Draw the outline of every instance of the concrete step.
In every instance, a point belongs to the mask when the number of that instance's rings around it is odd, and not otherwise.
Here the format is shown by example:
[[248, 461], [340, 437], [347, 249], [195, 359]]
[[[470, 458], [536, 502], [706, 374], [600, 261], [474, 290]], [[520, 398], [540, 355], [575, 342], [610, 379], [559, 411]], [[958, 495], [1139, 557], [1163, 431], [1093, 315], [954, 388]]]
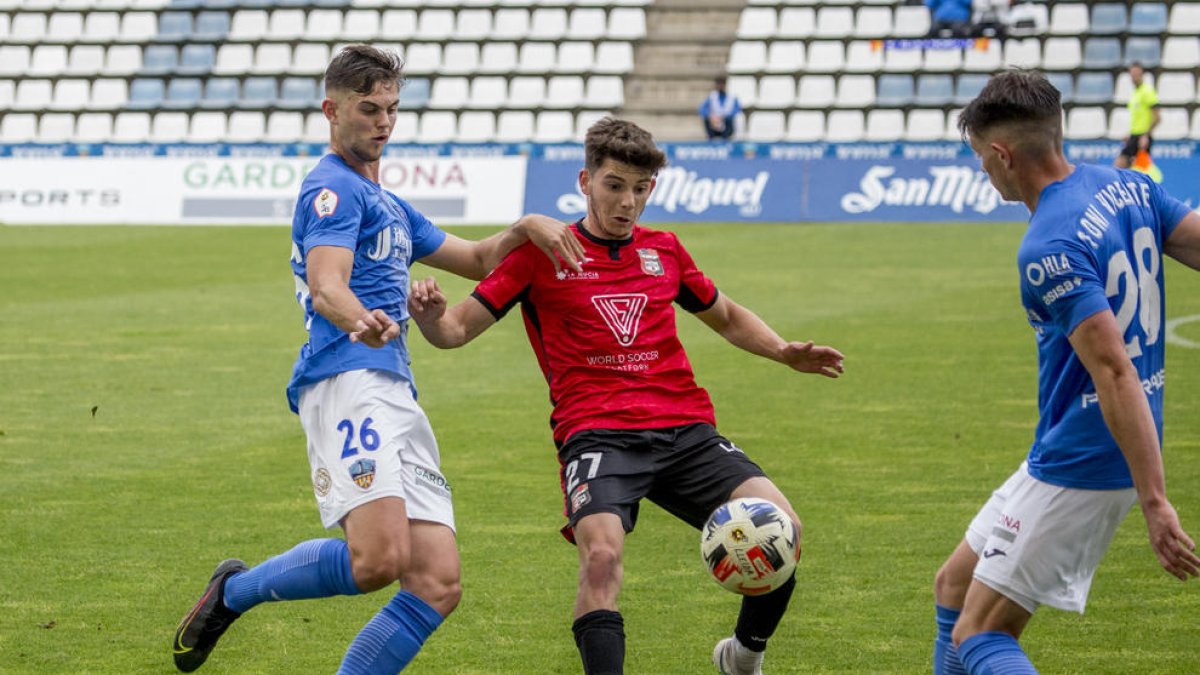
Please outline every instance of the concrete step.
[[626, 79], [624, 110], [647, 111], [655, 110], [677, 114], [694, 112], [712, 89], [712, 77], [643, 77], [636, 74]]
[[657, 8], [647, 14], [647, 42], [686, 42], [704, 44], [723, 43], [727, 44], [733, 41], [736, 35], [741, 9], [712, 9], [706, 8], [684, 9], [667, 9]]
[[657, 141], [687, 141], [704, 140], [706, 136], [699, 116], [694, 114], [688, 115], [648, 111], [638, 111], [634, 112], [626, 111], [621, 117], [632, 121], [651, 133]]
[[652, 76], [701, 77], [710, 79], [723, 72], [728, 58], [729, 49], [724, 45], [700, 45], [693, 43], [644, 43], [637, 48], [635, 60], [636, 66], [635, 75]]
[[692, 11], [699, 10], [735, 10], [739, 11], [747, 5], [747, 0], [657, 0], [647, 8], [651, 11], [670, 10]]

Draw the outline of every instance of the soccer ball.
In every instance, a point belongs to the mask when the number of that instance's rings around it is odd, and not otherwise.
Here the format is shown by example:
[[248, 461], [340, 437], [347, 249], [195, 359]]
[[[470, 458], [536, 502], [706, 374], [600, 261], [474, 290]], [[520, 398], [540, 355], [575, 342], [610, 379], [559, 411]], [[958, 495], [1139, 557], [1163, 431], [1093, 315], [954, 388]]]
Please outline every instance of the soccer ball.
[[702, 558], [714, 580], [729, 591], [750, 596], [768, 593], [782, 586], [792, 576], [800, 554], [797, 529], [788, 514], [771, 501], [757, 498], [739, 498], [721, 505], [709, 516], [701, 532], [700, 546]]

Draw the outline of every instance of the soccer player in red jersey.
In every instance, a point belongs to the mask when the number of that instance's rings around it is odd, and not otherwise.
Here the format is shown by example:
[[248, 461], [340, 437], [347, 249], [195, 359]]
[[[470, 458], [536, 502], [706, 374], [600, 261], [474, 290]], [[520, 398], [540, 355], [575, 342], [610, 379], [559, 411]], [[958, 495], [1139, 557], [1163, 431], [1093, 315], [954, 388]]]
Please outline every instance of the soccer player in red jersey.
[[[551, 423], [559, 457], [567, 523], [562, 533], [577, 545], [581, 569], [573, 630], [587, 675], [623, 673], [625, 631], [616, 603], [623, 575], [622, 558], [625, 535], [634, 528], [641, 499], [646, 498], [698, 529], [717, 506], [735, 497], [763, 497], [781, 506], [800, 529], [800, 521], [785, 496], [736, 445], [717, 433], [711, 398], [696, 382], [677, 333], [673, 303], [682, 306], [736, 346], [799, 371], [837, 378], [843, 371], [843, 356], [835, 348], [781, 339], [762, 319], [721, 293], [697, 267], [674, 234], [645, 228], [637, 224], [666, 158], [649, 133], [627, 121], [605, 118], [589, 129], [585, 142], [586, 166], [578, 175], [588, 212], [574, 227], [588, 257], [582, 271], [556, 271], [548, 258], [532, 245], [519, 246], [461, 303], [449, 309], [433, 278], [414, 282], [409, 302], [411, 315], [428, 341], [440, 348], [456, 348], [474, 339], [519, 302], [533, 349], [549, 385], [553, 408]], [[712, 660], [724, 674], [760, 673], [766, 643], [784, 614], [795, 585], [794, 578], [773, 593], [744, 598], [733, 636], [717, 643]]]

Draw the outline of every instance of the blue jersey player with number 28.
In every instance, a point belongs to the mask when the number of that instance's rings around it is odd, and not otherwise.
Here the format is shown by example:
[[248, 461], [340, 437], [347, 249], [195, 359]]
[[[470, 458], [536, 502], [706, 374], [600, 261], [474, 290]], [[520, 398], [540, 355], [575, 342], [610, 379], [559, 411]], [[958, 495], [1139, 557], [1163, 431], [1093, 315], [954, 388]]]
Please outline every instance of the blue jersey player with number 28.
[[1140, 504], [1154, 552], [1164, 569], [1181, 580], [1197, 575], [1200, 561], [1167, 496], [1161, 455], [1164, 367], [1163, 252], [1194, 269], [1200, 269], [1200, 218], [1143, 174], [1100, 166], [1068, 164], [1063, 153], [1060, 93], [1041, 75], [1030, 71], [1009, 71], [996, 75], [962, 113], [959, 123], [992, 183], [1004, 198], [1024, 202], [1033, 214], [1017, 256], [1023, 306], [1036, 335], [1039, 361], [1039, 421], [1027, 460], [992, 496], [969, 525], [964, 539], [936, 575], [937, 627], [933, 672], [1018, 675], [1036, 672], [1017, 640], [1040, 604], [1083, 613], [1093, 575], [1116, 530], [1135, 502]]
[[439, 230], [409, 204], [379, 186], [380, 158], [396, 121], [402, 68], [396, 55], [361, 44], [341, 50], [326, 70], [323, 111], [331, 125], [331, 150], [304, 180], [293, 220], [292, 268], [310, 339], [301, 350], [288, 389], [289, 402], [306, 432], [312, 484], [325, 528], [343, 527], [346, 538], [313, 539], [249, 569], [238, 559], [220, 563], [204, 592], [176, 630], [173, 648], [176, 667], [189, 673], [202, 665], [226, 628], [243, 613], [263, 602], [370, 593], [400, 580], [402, 589], [364, 626], [345, 653], [339, 674], [393, 674], [401, 671], [460, 600], [459, 572], [450, 486], [441, 472], [438, 449], [430, 425], [416, 400], [405, 337], [409, 267], [416, 260], [479, 281], [509, 252], [529, 239], [550, 256], [556, 268], [563, 262], [578, 273], [584, 250], [565, 225], [547, 217], [526, 216], [505, 231], [480, 241], [467, 241]]

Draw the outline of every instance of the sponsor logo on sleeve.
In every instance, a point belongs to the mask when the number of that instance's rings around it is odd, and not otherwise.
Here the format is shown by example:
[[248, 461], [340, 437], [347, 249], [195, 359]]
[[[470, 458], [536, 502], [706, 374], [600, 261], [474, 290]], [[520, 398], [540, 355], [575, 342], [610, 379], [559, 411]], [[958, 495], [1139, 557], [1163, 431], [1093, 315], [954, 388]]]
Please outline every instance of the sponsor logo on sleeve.
[[323, 188], [314, 199], [313, 206], [318, 218], [322, 218], [333, 215], [336, 211], [338, 204], [339, 198], [336, 192], [328, 188]]

